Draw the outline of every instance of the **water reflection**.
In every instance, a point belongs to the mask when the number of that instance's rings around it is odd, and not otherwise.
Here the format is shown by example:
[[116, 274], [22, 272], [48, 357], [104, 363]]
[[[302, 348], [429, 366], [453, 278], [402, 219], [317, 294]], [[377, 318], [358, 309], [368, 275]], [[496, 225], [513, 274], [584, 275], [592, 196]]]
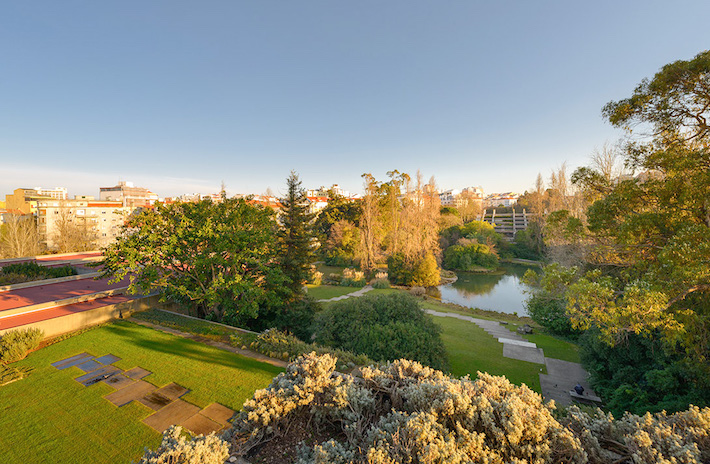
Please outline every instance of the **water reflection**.
[[523, 304], [526, 297], [524, 290], [528, 287], [521, 282], [522, 277], [529, 267], [521, 265], [503, 264], [495, 274], [482, 274], [461, 272], [457, 273], [458, 279], [455, 283], [437, 287], [442, 301], [454, 303], [464, 306], [517, 314], [522, 316], [527, 314]]

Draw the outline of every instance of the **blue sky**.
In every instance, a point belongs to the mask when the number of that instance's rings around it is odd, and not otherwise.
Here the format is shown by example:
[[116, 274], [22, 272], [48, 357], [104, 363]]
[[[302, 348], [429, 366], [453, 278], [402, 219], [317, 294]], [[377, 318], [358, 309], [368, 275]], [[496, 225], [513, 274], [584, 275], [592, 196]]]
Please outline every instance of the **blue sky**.
[[591, 2], [556, 1], [248, 1], [68, 1], [3, 2], [0, 11], [0, 196], [17, 187], [66, 186], [71, 194], [98, 194], [98, 188], [129, 179], [164, 196], [196, 191], [216, 191], [223, 180], [231, 193], [261, 193], [268, 187], [281, 192], [290, 169], [296, 170], [308, 188], [335, 183], [359, 193], [362, 173], [369, 172], [382, 179], [392, 169], [434, 177], [442, 189], [480, 185], [488, 192], [525, 191], [540, 171], [545, 176], [566, 161], [571, 168], [584, 164], [594, 149], [622, 135], [603, 121], [600, 108], [608, 101], [628, 97], [643, 77], [651, 77], [664, 63], [689, 58], [710, 47], [710, 2], [597, 1]]

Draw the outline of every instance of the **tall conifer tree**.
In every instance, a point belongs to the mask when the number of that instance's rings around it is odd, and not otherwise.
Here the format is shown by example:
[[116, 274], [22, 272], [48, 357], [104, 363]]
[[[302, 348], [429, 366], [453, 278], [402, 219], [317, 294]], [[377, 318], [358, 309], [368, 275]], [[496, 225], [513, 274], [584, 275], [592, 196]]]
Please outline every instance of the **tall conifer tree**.
[[290, 280], [287, 284], [295, 298], [304, 295], [304, 284], [308, 278], [310, 267], [314, 261], [313, 242], [314, 235], [313, 222], [315, 215], [309, 212], [309, 203], [305, 191], [302, 187], [298, 176], [293, 170], [287, 180], [287, 195], [280, 200], [282, 205], [280, 219], [282, 226], [279, 233], [280, 245], [280, 257], [282, 270]]

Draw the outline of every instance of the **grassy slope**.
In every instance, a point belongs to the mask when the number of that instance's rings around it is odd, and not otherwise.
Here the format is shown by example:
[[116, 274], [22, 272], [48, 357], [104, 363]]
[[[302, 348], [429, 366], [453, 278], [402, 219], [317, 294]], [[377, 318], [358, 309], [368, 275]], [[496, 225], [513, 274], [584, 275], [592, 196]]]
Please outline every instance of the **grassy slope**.
[[[536, 326], [534, 334], [521, 336], [531, 342], [536, 343], [538, 347], [542, 348], [546, 357], [554, 358], [572, 362], [580, 362], [578, 345], [542, 332]], [[508, 328], [513, 331], [517, 330], [517, 327], [532, 322], [527, 318], [518, 318], [512, 315], [500, 314], [500, 317], [493, 315], [489, 312], [464, 309], [459, 309], [453, 305], [442, 303], [436, 300], [430, 299], [422, 302], [422, 306], [426, 309], [430, 309], [442, 312], [450, 312], [470, 316], [476, 318], [508, 322]]]
[[476, 377], [478, 371], [486, 372], [496, 375], [504, 375], [512, 382], [518, 384], [524, 383], [534, 390], [540, 392], [540, 387], [538, 374], [545, 371], [543, 365], [521, 361], [503, 357], [503, 345], [482, 329], [472, 323], [446, 317], [431, 317], [442, 329], [442, 337], [449, 359], [449, 368], [452, 374], [458, 376], [469, 374], [472, 378]]
[[308, 295], [317, 300], [324, 299], [328, 299], [340, 296], [354, 292], [361, 289], [360, 288], [350, 287], [346, 287], [327, 285], [321, 285], [317, 286], [308, 284], [307, 286], [308, 290]]
[[216, 401], [236, 410], [259, 388], [265, 387], [280, 369], [238, 355], [140, 326], [126, 321], [120, 321], [84, 333], [37, 351], [18, 364], [33, 367], [35, 371], [27, 378], [0, 388], [0, 447], [3, 451], [3, 462], [19, 462], [126, 463], [139, 458], [145, 446], [154, 447], [160, 442], [160, 435], [139, 421], [153, 411], [135, 402], [119, 409], [101, 397], [114, 390], [102, 382], [85, 388], [72, 379], [84, 373], [76, 367], [58, 371], [49, 364], [84, 351], [98, 356], [111, 353], [123, 359], [115, 364], [124, 370], [139, 365], [153, 372], [146, 380], [160, 387], [174, 381], [193, 390], [182, 398], [202, 407]]

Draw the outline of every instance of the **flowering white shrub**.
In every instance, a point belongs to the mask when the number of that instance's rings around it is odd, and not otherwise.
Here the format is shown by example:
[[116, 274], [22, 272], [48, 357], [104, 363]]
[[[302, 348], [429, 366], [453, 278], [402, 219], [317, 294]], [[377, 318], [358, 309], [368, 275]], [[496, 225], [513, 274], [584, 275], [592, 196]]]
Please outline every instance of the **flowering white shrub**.
[[182, 428], [178, 426], [173, 426], [164, 432], [162, 444], [154, 451], [148, 449], [138, 464], [223, 464], [229, 456], [229, 444], [214, 434], [196, 437], [190, 440], [181, 435]]
[[379, 271], [375, 274], [375, 278], [378, 279], [388, 279], [388, 273], [383, 271]]
[[290, 458], [298, 464], [338, 464], [455, 463], [520, 464], [567, 463], [697, 464], [710, 462], [710, 408], [693, 408], [670, 416], [663, 413], [639, 417], [628, 413], [619, 421], [598, 409], [591, 415], [573, 405], [556, 420], [554, 402], [544, 403], [540, 395], [526, 387], [513, 385], [507, 379], [480, 373], [475, 380], [453, 378], [439, 371], [409, 360], [399, 360], [385, 365], [364, 367], [348, 376], [334, 372], [335, 359], [330, 355], [321, 356], [311, 353], [298, 359], [266, 389], [257, 392], [252, 400], [248, 401], [235, 424], [236, 429], [232, 439], [235, 453], [244, 455], [250, 451], [258, 458], [260, 443], [280, 438], [297, 419], [320, 431], [324, 441], [301, 448], [299, 455]]
[[568, 409], [567, 416], [561, 420], [579, 436], [589, 455], [590, 463], [607, 463], [626, 458], [635, 464], [655, 463], [662, 464], [693, 464], [710, 462], [710, 408], [701, 409], [692, 405], [688, 410], [669, 415], [664, 412], [639, 416], [627, 413], [619, 420], [615, 420], [611, 414], [605, 414], [599, 409], [593, 417], [574, 406]]
[[299, 464], [322, 463], [469, 462], [507, 463], [586, 462], [586, 456], [579, 440], [552, 417], [552, 405], [543, 405], [540, 396], [525, 387], [516, 387], [503, 378], [483, 375], [476, 381], [452, 378], [440, 372], [412, 361], [401, 360], [378, 367], [366, 367], [350, 377], [334, 372], [335, 360], [329, 355], [319, 357], [312, 353], [300, 358], [274, 380], [268, 388], [257, 392], [252, 400], [247, 401], [235, 424], [237, 428], [234, 438], [235, 450], [243, 455], [266, 440], [278, 438], [298, 414], [308, 415], [314, 426], [327, 430], [332, 439], [304, 450], [298, 458]]
[[345, 268], [340, 283], [341, 286], [361, 287], [366, 284], [364, 272], [356, 270], [352, 268]]
[[354, 281], [357, 281], [364, 280], [364, 272], [355, 270], [356, 269], [350, 268], [345, 268], [343, 271], [343, 278], [346, 279], [350, 279]]

